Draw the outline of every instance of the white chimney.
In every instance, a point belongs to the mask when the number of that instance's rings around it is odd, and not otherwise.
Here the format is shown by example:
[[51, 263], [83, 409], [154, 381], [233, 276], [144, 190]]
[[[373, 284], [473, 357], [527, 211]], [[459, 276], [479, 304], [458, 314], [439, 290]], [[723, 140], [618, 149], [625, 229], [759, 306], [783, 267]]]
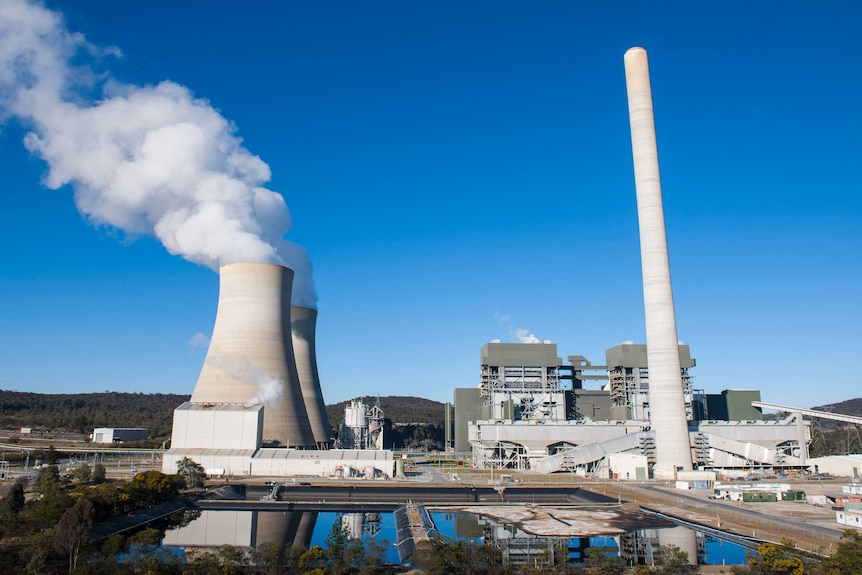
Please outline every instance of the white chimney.
[[642, 48], [635, 47], [628, 50], [624, 57], [632, 142], [640, 235], [650, 395], [650, 418], [655, 437], [656, 460], [654, 470], [655, 478], [675, 479], [677, 470], [692, 470], [692, 460], [686, 415], [665, 229], [647, 52]]

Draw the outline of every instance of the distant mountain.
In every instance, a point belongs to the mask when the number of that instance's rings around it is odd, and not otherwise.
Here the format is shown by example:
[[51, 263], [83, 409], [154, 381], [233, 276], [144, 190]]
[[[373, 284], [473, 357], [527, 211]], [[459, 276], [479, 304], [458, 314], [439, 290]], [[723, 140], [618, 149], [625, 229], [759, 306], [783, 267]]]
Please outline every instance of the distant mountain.
[[855, 398], [837, 403], [814, 407], [810, 408], [814, 410], [823, 411], [838, 414], [862, 417], [862, 398]]
[[[406, 396], [384, 396], [379, 398], [379, 404], [384, 413], [384, 417], [394, 424], [427, 424], [442, 427], [444, 423], [444, 403], [418, 397]], [[343, 421], [345, 408], [350, 402], [349, 400], [326, 406], [328, 417], [336, 426]], [[378, 396], [362, 396], [357, 398], [370, 407], [378, 404]]]

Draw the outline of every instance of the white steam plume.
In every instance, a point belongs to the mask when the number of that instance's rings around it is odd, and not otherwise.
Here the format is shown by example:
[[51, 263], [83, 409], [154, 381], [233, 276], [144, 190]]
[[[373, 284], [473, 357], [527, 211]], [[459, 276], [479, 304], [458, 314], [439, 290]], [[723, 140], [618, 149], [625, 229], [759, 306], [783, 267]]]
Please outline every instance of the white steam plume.
[[[67, 30], [61, 16], [30, 0], [1, 0], [0, 5], [0, 120], [15, 118], [31, 131], [25, 137], [26, 148], [49, 164], [44, 184], [53, 190], [70, 183], [78, 209], [92, 225], [113, 227], [130, 236], [154, 235], [170, 253], [214, 269], [225, 263], [244, 261], [279, 263], [295, 270], [292, 305], [317, 307], [308, 253], [283, 237], [293, 224], [282, 195], [262, 187], [271, 178], [268, 165], [244, 148], [234, 126], [205, 100], [194, 97], [186, 87], [169, 81], [144, 87], [99, 80], [93, 66], [101, 56], [120, 54], [115, 48], [100, 49], [89, 44], [83, 36]], [[86, 101], [85, 94], [99, 92], [103, 95], [98, 101]], [[91, 66], [77, 65], [82, 58], [90, 60]]]
[[519, 343], [542, 343], [544, 342], [534, 335], [535, 334], [529, 333], [529, 329], [519, 328], [510, 328], [510, 333], [517, 339]]
[[249, 407], [257, 405], [274, 405], [281, 402], [283, 395], [283, 382], [279, 379], [266, 374], [260, 374], [257, 379], [258, 391], [258, 395], [253, 397], [246, 402], [245, 406]]

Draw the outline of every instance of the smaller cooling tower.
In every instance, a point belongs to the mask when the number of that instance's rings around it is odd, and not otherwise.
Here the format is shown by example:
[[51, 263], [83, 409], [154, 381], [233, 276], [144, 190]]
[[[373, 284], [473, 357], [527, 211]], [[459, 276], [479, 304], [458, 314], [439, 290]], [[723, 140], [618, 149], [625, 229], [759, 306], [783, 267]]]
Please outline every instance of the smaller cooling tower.
[[294, 272], [279, 265], [260, 263], [232, 263], [221, 266], [218, 308], [210, 346], [191, 399], [192, 403], [264, 404], [263, 440], [289, 447], [315, 447], [315, 440], [306, 411], [295, 361], [291, 328], [291, 289]]
[[315, 442], [319, 449], [328, 449], [331, 445], [333, 436], [321, 390], [316, 359], [316, 349], [315, 345], [317, 310], [303, 307], [291, 307], [291, 317], [292, 337], [298, 375], [306, 412], [310, 423]]

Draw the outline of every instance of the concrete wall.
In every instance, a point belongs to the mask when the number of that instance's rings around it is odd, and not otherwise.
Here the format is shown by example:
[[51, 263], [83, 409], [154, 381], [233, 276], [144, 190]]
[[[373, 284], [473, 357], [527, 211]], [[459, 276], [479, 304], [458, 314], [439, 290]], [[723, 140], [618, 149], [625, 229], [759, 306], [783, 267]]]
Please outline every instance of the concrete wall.
[[[611, 407], [611, 400], [609, 392], [601, 390], [594, 390], [576, 389], [574, 391], [577, 416], [598, 420], [617, 419], [612, 416]], [[625, 415], [622, 419], [628, 419]]]
[[479, 388], [455, 388], [454, 393], [455, 428], [454, 449], [457, 452], [466, 452], [471, 450], [468, 434], [468, 422], [474, 422], [482, 419], [482, 401]]
[[264, 407], [260, 405], [248, 407], [236, 404], [196, 404], [185, 402], [174, 411], [174, 422], [172, 432], [172, 448], [230, 449], [255, 450], [261, 445]]
[[617, 478], [623, 480], [648, 479], [648, 460], [646, 456], [637, 454], [624, 453], [608, 454], [608, 464], [613, 478]]
[[221, 449], [182, 449], [172, 448], [164, 455], [162, 472], [167, 473], [176, 473], [176, 462], [187, 456], [207, 469], [224, 469], [226, 475], [247, 475], [263, 477], [288, 477], [292, 476], [323, 477], [335, 476], [337, 470], [349, 467], [364, 474], [365, 470], [371, 467], [390, 477], [394, 474], [394, 459], [391, 451], [371, 450], [306, 450], [272, 449], [264, 448], [256, 451]]
[[752, 401], [760, 401], [760, 390], [725, 390], [718, 394], [706, 394], [707, 408], [707, 420], [739, 421], [762, 421], [763, 417], [761, 409], [750, 406]]
[[558, 367], [563, 364], [562, 359], [557, 356], [557, 345], [552, 343], [544, 344], [498, 343], [492, 342], [481, 347], [480, 358], [481, 365], [486, 365], [499, 367], [508, 366], [553, 367]]
[[735, 421], [741, 421], [752, 420], [756, 421], [763, 420], [763, 415], [760, 408], [751, 407], [751, 401], [761, 401], [760, 390], [726, 390], [721, 393], [725, 398], [727, 409], [728, 420]]
[[[624, 367], [632, 368], [641, 367], [648, 367], [647, 358], [647, 346], [644, 344], [624, 343], [606, 350], [605, 355], [607, 368]], [[690, 346], [686, 344], [679, 344], [680, 368], [691, 368], [696, 365], [696, 361], [691, 357]]]

